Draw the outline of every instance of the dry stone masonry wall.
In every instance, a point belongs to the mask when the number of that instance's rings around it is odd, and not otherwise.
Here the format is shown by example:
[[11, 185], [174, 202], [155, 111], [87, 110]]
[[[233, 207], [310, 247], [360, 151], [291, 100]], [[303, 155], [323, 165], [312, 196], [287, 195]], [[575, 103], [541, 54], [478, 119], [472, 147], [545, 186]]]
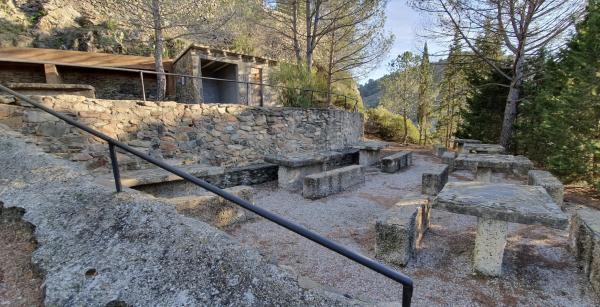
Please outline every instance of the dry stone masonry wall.
[[[56, 96], [32, 96], [38, 101], [64, 114], [69, 115], [106, 134], [152, 155], [185, 163], [195, 163], [225, 166], [240, 166], [262, 161], [265, 154], [275, 154], [340, 149], [359, 142], [363, 133], [363, 119], [361, 114], [332, 109], [267, 108], [238, 105], [194, 104], [182, 104], [174, 102], [149, 102], [126, 100], [113, 100], [91, 99], [79, 96], [60, 95]], [[105, 144], [85, 133], [45, 113], [9, 96], [0, 96], [0, 122], [22, 133], [35, 136], [38, 143], [45, 150], [69, 159], [84, 162], [92, 169], [108, 165], [108, 150]], [[122, 166], [128, 169], [144, 168], [138, 160], [120, 154], [119, 159]]]

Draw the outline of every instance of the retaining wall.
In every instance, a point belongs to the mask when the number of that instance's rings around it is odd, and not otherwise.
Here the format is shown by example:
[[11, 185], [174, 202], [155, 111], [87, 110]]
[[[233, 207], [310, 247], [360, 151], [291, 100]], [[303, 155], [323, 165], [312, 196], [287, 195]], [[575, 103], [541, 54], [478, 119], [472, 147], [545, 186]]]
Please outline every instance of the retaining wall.
[[[340, 149], [359, 142], [363, 134], [363, 118], [361, 114], [332, 109], [267, 108], [238, 105], [198, 104], [182, 104], [174, 102], [152, 102], [148, 101], [91, 99], [79, 96], [60, 95], [56, 96], [31, 96], [45, 105], [79, 120], [106, 134], [152, 155], [185, 163], [197, 163], [224, 166], [240, 166], [260, 162], [265, 154], [277, 154], [308, 151]], [[105, 144], [51, 116], [9, 96], [0, 96], [0, 122], [24, 134], [35, 136], [38, 144], [47, 151], [72, 160], [85, 162], [90, 169], [108, 166], [108, 150]], [[141, 168], [138, 159], [129, 159], [122, 154], [119, 158], [123, 167], [129, 169]]]

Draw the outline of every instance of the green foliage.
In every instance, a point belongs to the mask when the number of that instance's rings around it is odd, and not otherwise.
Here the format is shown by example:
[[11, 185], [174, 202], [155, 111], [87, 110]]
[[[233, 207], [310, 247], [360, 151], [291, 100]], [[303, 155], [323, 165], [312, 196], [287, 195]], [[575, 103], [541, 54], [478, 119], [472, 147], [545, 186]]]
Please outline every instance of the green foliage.
[[47, 15], [47, 12], [44, 10], [41, 10], [34, 12], [29, 16], [29, 20], [31, 24], [35, 24], [43, 17]]
[[545, 72], [526, 85], [532, 97], [524, 101], [521, 108], [521, 116], [518, 122], [518, 140], [522, 151], [567, 181], [586, 181], [600, 190], [600, 43], [600, 0], [591, 0], [588, 6], [588, 13], [585, 19], [577, 25], [575, 35], [569, 43], [567, 48], [560, 53], [557, 59], [545, 61]]
[[378, 135], [381, 138], [387, 141], [393, 141], [400, 142], [404, 141], [404, 123], [407, 123], [406, 127], [408, 132], [406, 140], [407, 142], [414, 143], [418, 142], [419, 136], [419, 132], [417, 128], [410, 119], [405, 119], [403, 116], [395, 114], [382, 107], [376, 107], [378, 108], [367, 109], [366, 114], [367, 119], [366, 124], [366, 128], [368, 132]]
[[327, 92], [326, 80], [314, 70], [308, 70], [304, 65], [295, 65], [286, 63], [282, 63], [269, 74], [270, 82], [279, 86], [278, 92], [280, 103], [289, 107], [301, 107], [305, 108], [314, 107], [321, 107], [325, 106], [322, 95], [313, 91]]
[[[478, 60], [464, 68], [470, 89], [467, 95], [466, 107], [461, 110], [461, 116], [463, 120], [456, 134], [458, 137], [478, 139], [486, 143], [498, 143], [502, 127], [503, 116], [509, 89], [507, 80], [505, 77], [482, 60]], [[492, 29], [492, 25], [490, 21], [485, 28], [485, 32], [476, 41], [477, 49], [481, 51], [487, 58], [500, 62], [502, 61], [502, 43], [500, 39]]]
[[429, 117], [431, 114], [434, 101], [437, 94], [433, 78], [433, 72], [430, 64], [427, 44], [425, 43], [418, 72], [418, 81], [419, 79], [418, 90], [417, 120], [419, 127], [419, 143], [427, 144], [430, 127]]

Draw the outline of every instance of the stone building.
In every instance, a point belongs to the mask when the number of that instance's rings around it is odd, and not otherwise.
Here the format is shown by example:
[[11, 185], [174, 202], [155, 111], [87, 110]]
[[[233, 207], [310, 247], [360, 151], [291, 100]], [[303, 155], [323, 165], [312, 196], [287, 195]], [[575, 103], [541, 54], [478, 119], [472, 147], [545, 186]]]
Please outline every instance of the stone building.
[[[189, 103], [237, 103], [256, 106], [272, 106], [277, 104], [274, 88], [262, 85], [262, 83], [268, 83], [268, 77], [270, 69], [277, 64], [275, 60], [192, 44], [173, 60], [173, 71], [178, 74], [202, 77], [202, 79], [195, 79], [179, 77], [176, 82], [177, 101]], [[222, 81], [217, 79], [236, 80], [239, 82]]]
[[[74, 94], [105, 99], [141, 99], [144, 95], [151, 99], [156, 96], [156, 75], [151, 73], [154, 69], [154, 59], [150, 57], [97, 53], [64, 50], [33, 48], [0, 48], [0, 83], [27, 94], [49, 95], [64, 94]], [[200, 78], [167, 75], [167, 95], [168, 99], [184, 103], [215, 103], [244, 104], [258, 106], [272, 106], [277, 104], [273, 88], [261, 85], [268, 82], [268, 73], [270, 68], [277, 64], [274, 60], [196, 45], [191, 45], [175, 59], [163, 59], [165, 72]], [[149, 72], [141, 75], [139, 70]]]

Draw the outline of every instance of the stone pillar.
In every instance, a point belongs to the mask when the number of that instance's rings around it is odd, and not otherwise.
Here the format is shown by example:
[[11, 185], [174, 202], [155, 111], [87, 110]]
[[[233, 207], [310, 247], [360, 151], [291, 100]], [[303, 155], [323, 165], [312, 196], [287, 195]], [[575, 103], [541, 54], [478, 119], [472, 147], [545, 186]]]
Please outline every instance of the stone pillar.
[[52, 64], [44, 64], [44, 69], [46, 81], [46, 83], [51, 84], [60, 84], [62, 83], [62, 79], [59, 74], [56, 65]]
[[502, 272], [502, 265], [503, 255], [507, 240], [508, 223], [504, 221], [492, 220], [490, 219], [478, 218], [478, 225], [474, 251], [473, 258], [473, 267], [476, 272], [489, 276], [500, 276]]
[[370, 150], [362, 149], [360, 150], [359, 151], [359, 165], [365, 166], [369, 166], [378, 163], [380, 159], [381, 153], [380, 155], [380, 150]]
[[475, 181], [491, 183], [489, 182], [493, 181], [491, 180], [492, 176], [492, 170], [491, 168], [481, 167], [477, 167], [475, 177]]

